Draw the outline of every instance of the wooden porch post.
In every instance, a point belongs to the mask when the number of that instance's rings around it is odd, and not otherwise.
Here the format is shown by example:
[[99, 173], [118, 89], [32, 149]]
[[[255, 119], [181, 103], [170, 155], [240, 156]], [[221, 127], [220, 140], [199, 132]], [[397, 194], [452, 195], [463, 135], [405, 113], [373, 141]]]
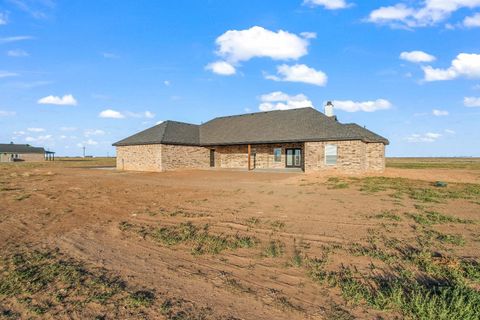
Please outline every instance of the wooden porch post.
[[248, 144], [248, 171], [252, 170], [251, 169], [251, 146], [252, 145]]

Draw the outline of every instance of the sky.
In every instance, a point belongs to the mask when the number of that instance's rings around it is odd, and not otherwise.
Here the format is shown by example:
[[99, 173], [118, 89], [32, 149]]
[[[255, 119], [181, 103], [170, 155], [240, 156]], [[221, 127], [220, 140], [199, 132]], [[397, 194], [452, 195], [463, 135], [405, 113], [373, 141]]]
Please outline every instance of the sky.
[[326, 101], [333, 101], [335, 113], [341, 123], [355, 122], [389, 139], [386, 156], [480, 156], [480, 0], [372, 1], [348, 0], [218, 0], [132, 1], [0, 0], [0, 143], [26, 143], [55, 151], [59, 155], [80, 156], [85, 145], [87, 155], [102, 156], [115, 154], [112, 143], [165, 120], [173, 120], [199, 124], [218, 116], [303, 107], [313, 107], [323, 112]]

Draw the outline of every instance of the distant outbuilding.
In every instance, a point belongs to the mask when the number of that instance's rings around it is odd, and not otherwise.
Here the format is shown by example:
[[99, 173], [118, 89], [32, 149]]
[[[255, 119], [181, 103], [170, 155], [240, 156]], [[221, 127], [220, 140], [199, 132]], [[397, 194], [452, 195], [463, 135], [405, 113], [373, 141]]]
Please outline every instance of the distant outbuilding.
[[23, 161], [30, 162], [49, 161], [53, 161], [55, 152], [49, 151], [45, 151], [44, 147], [34, 147], [28, 144], [15, 144], [12, 142], [8, 144], [0, 144], [0, 162], [10, 162]]

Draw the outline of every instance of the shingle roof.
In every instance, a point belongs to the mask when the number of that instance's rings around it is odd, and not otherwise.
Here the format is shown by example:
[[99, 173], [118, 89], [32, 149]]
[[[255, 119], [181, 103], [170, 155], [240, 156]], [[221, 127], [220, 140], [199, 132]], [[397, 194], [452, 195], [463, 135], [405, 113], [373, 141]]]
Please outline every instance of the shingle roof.
[[45, 152], [44, 148], [38, 147], [34, 147], [27, 144], [15, 144], [12, 143], [8, 144], [0, 144], [0, 153], [45, 153]]
[[199, 145], [199, 127], [198, 125], [172, 121], [164, 121], [164, 122], [119, 141], [113, 144], [115, 146], [133, 145], [154, 144], [167, 144], [190, 145]]
[[168, 144], [197, 145], [224, 145], [293, 142], [313, 141], [360, 140], [367, 142], [380, 142], [388, 145], [388, 140], [370, 131], [355, 124], [343, 124], [312, 108], [303, 108], [301, 109], [263, 112], [215, 118], [201, 125], [197, 125], [168, 121], [115, 143], [114, 146], [163, 143]]

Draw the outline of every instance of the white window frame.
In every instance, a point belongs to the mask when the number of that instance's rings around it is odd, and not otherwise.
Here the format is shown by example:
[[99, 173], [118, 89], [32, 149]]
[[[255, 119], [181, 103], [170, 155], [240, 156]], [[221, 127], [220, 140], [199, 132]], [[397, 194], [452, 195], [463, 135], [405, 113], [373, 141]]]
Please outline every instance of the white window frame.
[[[324, 159], [325, 165], [329, 166], [333, 166], [337, 165], [338, 159], [338, 145], [334, 144], [326, 144], [324, 148]], [[335, 161], [336, 162], [332, 163], [328, 161], [328, 157], [332, 157], [335, 156]]]

